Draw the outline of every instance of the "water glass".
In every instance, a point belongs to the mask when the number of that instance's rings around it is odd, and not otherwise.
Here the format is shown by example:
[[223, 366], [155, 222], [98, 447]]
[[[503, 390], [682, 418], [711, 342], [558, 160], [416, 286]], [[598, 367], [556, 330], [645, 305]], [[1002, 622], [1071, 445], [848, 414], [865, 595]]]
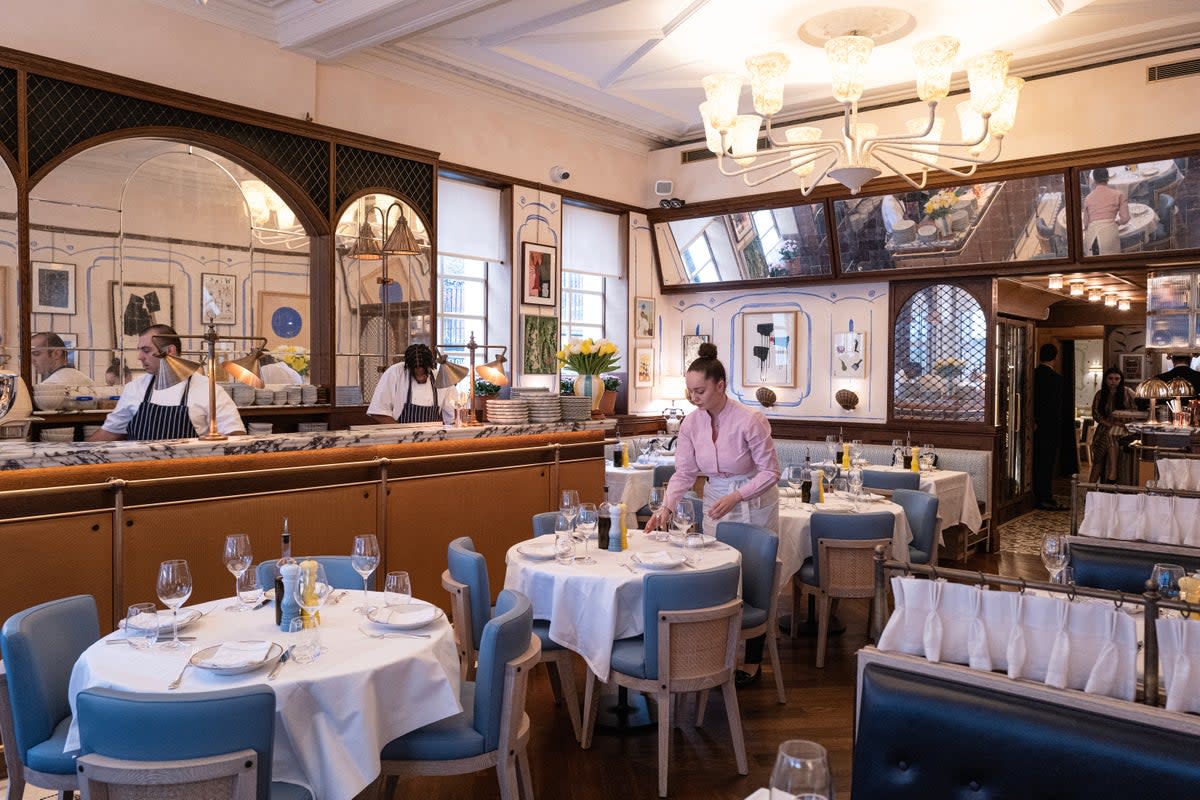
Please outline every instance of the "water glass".
[[698, 530], [692, 530], [687, 533], [685, 541], [688, 562], [692, 564], [697, 565], [703, 562], [703, 550], [706, 545], [705, 536]]
[[363, 604], [355, 608], [355, 612], [365, 615], [375, 608], [370, 605], [368, 594], [368, 577], [374, 572], [378, 565], [380, 557], [380, 553], [377, 538], [373, 533], [355, 536], [351, 559], [352, 568], [363, 578]]
[[558, 563], [564, 565], [572, 565], [575, 560], [575, 540], [571, 530], [565, 531], [557, 531], [554, 535], [554, 548], [555, 558]]
[[289, 623], [288, 638], [290, 645], [290, 660], [300, 664], [312, 663], [319, 656], [321, 648], [319, 626], [311, 624], [301, 617], [296, 617]]
[[577, 563], [588, 565], [595, 563], [595, 559], [590, 556], [588, 550], [590, 539], [597, 534], [599, 520], [596, 506], [592, 503], [581, 503], [575, 529], [575, 536], [583, 543], [583, 556], [576, 558]]
[[904, 441], [898, 438], [892, 440], [891, 446], [893, 453], [892, 467], [903, 467], [905, 454]]
[[933, 470], [935, 462], [935, 447], [931, 444], [927, 443], [921, 445], [919, 452], [920, 468], [927, 471]]
[[151, 648], [158, 638], [158, 617], [155, 603], [139, 603], [129, 606], [126, 620], [125, 635], [129, 642], [135, 649], [144, 650]]
[[803, 740], [788, 740], [780, 745], [769, 785], [771, 800], [833, 800], [832, 782], [825, 748], [814, 742]]
[[412, 603], [412, 592], [409, 574], [403, 571], [388, 572], [385, 578], [384, 591], [384, 598], [385, 606], [404, 606]]
[[1057, 574], [1053, 576], [1052, 582], [1058, 584], [1071, 586], [1075, 584], [1075, 578], [1072, 566], [1068, 565], [1060, 569]]
[[[235, 595], [237, 595], [241, 576], [248, 571], [252, 563], [252, 555], [249, 537], [245, 534], [232, 534], [225, 537], [223, 556], [224, 565], [235, 578]], [[238, 612], [247, 610], [247, 606], [239, 602], [225, 608], [226, 611]]]
[[1058, 532], [1048, 532], [1042, 536], [1040, 552], [1043, 563], [1049, 572], [1052, 582], [1057, 582], [1057, 574], [1066, 566], [1068, 559], [1068, 547], [1066, 534]]
[[191, 595], [193, 586], [189, 565], [186, 560], [178, 559], [161, 562], [156, 585], [157, 595], [160, 601], [173, 611], [173, 636], [172, 641], [161, 644], [162, 649], [177, 650], [188, 646], [178, 639], [178, 610]]
[[1179, 599], [1179, 581], [1186, 573], [1182, 566], [1166, 563], [1156, 563], [1153, 567], [1151, 578], [1161, 597], [1165, 599]]
[[254, 571], [249, 570], [237, 577], [237, 596], [241, 606], [238, 610], [252, 610], [261, 602], [264, 591], [258, 583], [257, 576]]

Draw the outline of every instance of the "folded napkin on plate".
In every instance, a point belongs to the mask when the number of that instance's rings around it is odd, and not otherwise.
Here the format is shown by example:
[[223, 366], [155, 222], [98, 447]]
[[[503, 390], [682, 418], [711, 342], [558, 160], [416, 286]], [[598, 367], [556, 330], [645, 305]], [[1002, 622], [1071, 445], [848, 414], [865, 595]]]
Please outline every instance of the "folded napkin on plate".
[[526, 542], [518, 547], [518, 552], [525, 555], [550, 557], [555, 555], [555, 544], [552, 536], [548, 536], [549, 541], [540, 541]]
[[671, 566], [680, 563], [680, 557], [676, 554], [665, 552], [648, 552], [635, 554], [634, 559], [637, 562], [649, 566]]
[[271, 646], [271, 642], [265, 641], [236, 641], [223, 643], [218, 649], [206, 662], [209, 666], [222, 667], [233, 667], [262, 662], [266, 658]]
[[383, 624], [407, 624], [418, 625], [433, 621], [437, 613], [437, 606], [421, 603], [411, 603], [406, 605], [388, 606], [372, 614], [372, 620]]

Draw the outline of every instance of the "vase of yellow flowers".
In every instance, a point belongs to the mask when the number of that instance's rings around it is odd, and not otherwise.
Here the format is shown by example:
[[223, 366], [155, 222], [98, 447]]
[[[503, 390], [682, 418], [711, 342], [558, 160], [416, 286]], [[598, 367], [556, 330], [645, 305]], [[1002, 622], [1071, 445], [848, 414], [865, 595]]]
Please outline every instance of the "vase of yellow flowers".
[[593, 414], [597, 414], [605, 389], [604, 379], [600, 375], [615, 369], [619, 363], [619, 354], [617, 346], [612, 342], [606, 339], [593, 340], [592, 338], [578, 339], [573, 338], [555, 355], [561, 367], [566, 367], [576, 372], [579, 376], [574, 383], [574, 395], [590, 397]]
[[272, 348], [271, 353], [279, 360], [285, 363], [299, 374], [307, 384], [310, 371], [311, 354], [307, 348], [291, 345], [286, 345]]
[[950, 236], [950, 226], [949, 215], [956, 205], [958, 198], [954, 191], [947, 189], [938, 192], [925, 203], [924, 208], [925, 213], [930, 217], [943, 237]]

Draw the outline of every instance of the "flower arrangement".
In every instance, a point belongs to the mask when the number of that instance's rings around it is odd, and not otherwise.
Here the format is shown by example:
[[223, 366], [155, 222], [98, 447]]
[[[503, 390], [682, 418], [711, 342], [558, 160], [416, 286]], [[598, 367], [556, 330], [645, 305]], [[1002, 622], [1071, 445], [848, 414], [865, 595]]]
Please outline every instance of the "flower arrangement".
[[581, 375], [595, 375], [615, 369], [619, 363], [619, 353], [616, 344], [606, 339], [594, 340], [590, 338], [578, 339], [573, 338], [555, 354], [560, 366], [565, 366]]
[[614, 376], [607, 376], [603, 378], [604, 388], [605, 386], [606, 391], [615, 392], [618, 390], [621, 384], [620, 379]]
[[302, 376], [309, 375], [311, 355], [308, 349], [300, 346], [287, 345], [275, 348], [271, 351], [272, 355], [286, 364]]
[[499, 394], [501, 387], [485, 380], [477, 378], [475, 381], [475, 392], [476, 396], [494, 396]]
[[934, 362], [933, 367], [934, 372], [940, 376], [948, 379], [960, 377], [966, 364], [965, 360], [951, 357], [938, 360]]
[[934, 219], [938, 219], [947, 216], [953, 209], [958, 199], [958, 197], [953, 190], [946, 189], [938, 192], [924, 204], [924, 210], [927, 215]]
[[564, 378], [560, 380], [560, 395], [574, 395], [574, 380], [569, 378]]

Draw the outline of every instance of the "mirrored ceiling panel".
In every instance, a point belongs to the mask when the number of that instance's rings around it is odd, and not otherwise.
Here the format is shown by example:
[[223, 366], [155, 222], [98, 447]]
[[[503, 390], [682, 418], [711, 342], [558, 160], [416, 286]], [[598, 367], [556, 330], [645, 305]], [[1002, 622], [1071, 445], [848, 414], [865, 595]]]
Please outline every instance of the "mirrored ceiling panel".
[[664, 287], [831, 275], [831, 257], [823, 203], [803, 205], [700, 217], [656, 223], [654, 229]]
[[1084, 258], [1134, 253], [1182, 250], [1200, 248], [1200, 226], [1188, 225], [1188, 216], [1200, 208], [1200, 157], [1194, 155], [1128, 164], [1114, 164], [1080, 171], [1081, 219]]

